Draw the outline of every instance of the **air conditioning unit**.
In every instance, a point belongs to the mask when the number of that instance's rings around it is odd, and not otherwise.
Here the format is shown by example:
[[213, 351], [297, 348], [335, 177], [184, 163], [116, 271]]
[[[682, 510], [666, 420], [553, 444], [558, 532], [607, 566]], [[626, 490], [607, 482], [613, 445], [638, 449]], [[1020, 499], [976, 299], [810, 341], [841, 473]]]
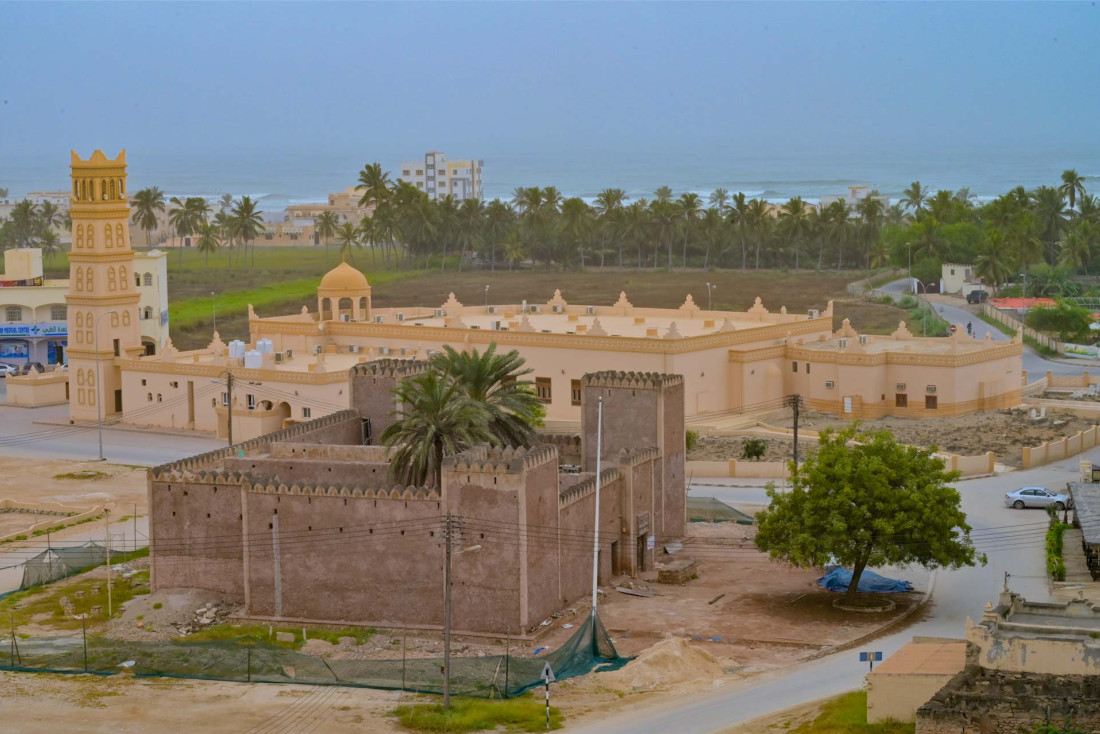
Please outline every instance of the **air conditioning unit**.
[[402, 322], [405, 320], [405, 314], [402, 312], [398, 312], [397, 314], [396, 312], [396, 317], [397, 321]]
[[868, 337], [865, 335], [861, 335], [857, 338], [859, 338], [859, 343], [862, 345], [866, 345], [868, 342]]
[[897, 383], [896, 386], [896, 391], [899, 392], [905, 392], [907, 388], [907, 384], [905, 383]]
[[830, 389], [834, 388], [835, 384], [833, 380], [829, 380], [825, 382], [825, 388]]
[[479, 330], [481, 327], [478, 325], [470, 325], [469, 328], [473, 330]]
[[936, 386], [934, 385], [928, 385], [926, 388], [926, 392], [930, 394], [932, 394], [936, 393]]
[[497, 306], [488, 306], [488, 313], [493, 314], [497, 314], [498, 310]]
[[557, 314], [561, 314], [564, 311], [563, 306], [559, 305], [554, 305], [553, 308], [553, 312]]
[[378, 349], [379, 354], [384, 356], [389, 355], [391, 349], [387, 346], [380, 346]]
[[842, 349], [847, 348], [848, 344], [848, 342], [847, 338], [840, 338], [838, 341], [838, 346]]
[[284, 362], [285, 356], [284, 352], [274, 352], [274, 360], [276, 364], [280, 364]]
[[820, 309], [810, 309], [808, 313], [811, 319], [815, 319], [820, 317]]
[[499, 320], [495, 320], [491, 322], [491, 328], [494, 330], [500, 330], [501, 328], [501, 323]]
[[586, 315], [591, 315], [589, 316], [595, 315], [596, 311], [595, 307], [593, 306], [586, 306]]
[[350, 353], [357, 354], [360, 352], [360, 346], [356, 344], [351, 344], [349, 348]]
[[435, 310], [435, 316], [441, 318], [446, 316], [445, 310], [442, 308], [438, 308], [436, 309]]
[[321, 345], [315, 345], [313, 348], [313, 354], [316, 355], [321, 354], [323, 350], [323, 346]]
[[348, 314], [341, 314], [340, 317], [340, 321], [343, 322], [349, 322], [350, 320], [350, 315]]
[[380, 315], [375, 315], [373, 318], [374, 323], [380, 324], [383, 323], [384, 316]]
[[530, 312], [536, 314], [541, 313], [541, 305], [535, 304], [529, 307]]
[[399, 351], [401, 356], [406, 356], [407, 354], [407, 348], [402, 347]]
[[285, 352], [285, 359], [289, 361], [293, 358], [293, 353], [292, 349], [286, 349]]

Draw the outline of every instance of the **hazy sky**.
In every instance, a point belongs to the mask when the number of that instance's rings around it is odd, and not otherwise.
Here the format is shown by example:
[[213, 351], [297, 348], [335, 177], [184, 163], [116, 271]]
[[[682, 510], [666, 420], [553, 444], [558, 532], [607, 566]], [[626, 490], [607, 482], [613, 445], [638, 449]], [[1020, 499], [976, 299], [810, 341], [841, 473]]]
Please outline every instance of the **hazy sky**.
[[735, 147], [743, 153], [784, 148], [811, 156], [820, 149], [861, 150], [1072, 146], [1095, 151], [1100, 117], [1100, 10], [1095, 3], [812, 3], [726, 4], [712, 3], [246, 3], [129, 3], [5, 3], [0, 14], [0, 180], [6, 168], [97, 147], [159, 157], [262, 156], [275, 167], [282, 156], [345, 154], [391, 162], [435, 148], [483, 157], [562, 153], [644, 159], [657, 149], [666, 155], [708, 156]]

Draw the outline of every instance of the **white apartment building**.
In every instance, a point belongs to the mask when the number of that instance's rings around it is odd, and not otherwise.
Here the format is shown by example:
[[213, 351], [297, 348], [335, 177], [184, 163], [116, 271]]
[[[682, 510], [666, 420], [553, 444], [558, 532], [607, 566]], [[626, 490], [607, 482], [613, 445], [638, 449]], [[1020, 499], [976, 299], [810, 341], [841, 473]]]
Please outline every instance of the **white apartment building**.
[[431, 199], [437, 200], [449, 195], [459, 201], [471, 198], [483, 199], [482, 177], [483, 159], [465, 159], [448, 161], [443, 152], [431, 151], [425, 154], [423, 160], [401, 162], [399, 179], [414, 185], [419, 189], [426, 192]]

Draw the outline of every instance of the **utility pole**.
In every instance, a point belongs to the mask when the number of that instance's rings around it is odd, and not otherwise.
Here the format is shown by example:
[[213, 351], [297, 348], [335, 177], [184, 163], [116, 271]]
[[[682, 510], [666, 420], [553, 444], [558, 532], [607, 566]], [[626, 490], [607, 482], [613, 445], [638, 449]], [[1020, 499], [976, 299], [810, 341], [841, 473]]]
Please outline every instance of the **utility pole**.
[[601, 458], [602, 446], [602, 396], [598, 401], [597, 434], [595, 493], [595, 508], [593, 554], [592, 603], [592, 616], [596, 617], [598, 585], [599, 545], [600, 489]]
[[451, 617], [451, 571], [452, 549], [452, 515], [448, 512], [444, 517], [444, 528], [443, 532], [445, 547], [444, 580], [444, 644], [443, 689], [444, 707], [448, 711], [450, 707]]
[[799, 459], [798, 428], [800, 413], [802, 406], [802, 398], [800, 394], [793, 394], [786, 397], [787, 405], [792, 408], [793, 416], [793, 461], [797, 471]]
[[233, 383], [234, 377], [231, 371], [227, 371], [227, 399], [228, 403], [227, 418], [228, 442], [229, 446], [233, 446], [233, 423], [232, 419], [233, 401]]

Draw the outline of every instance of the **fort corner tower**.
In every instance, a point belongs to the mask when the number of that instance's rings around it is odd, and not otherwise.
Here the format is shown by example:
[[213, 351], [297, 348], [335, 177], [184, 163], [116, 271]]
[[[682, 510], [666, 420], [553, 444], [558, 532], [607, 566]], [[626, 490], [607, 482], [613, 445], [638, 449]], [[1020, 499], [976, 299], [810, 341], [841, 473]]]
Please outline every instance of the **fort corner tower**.
[[73, 151], [71, 155], [72, 190], [71, 195], [72, 245], [70, 255], [70, 286], [67, 298], [69, 343], [70, 417], [73, 422], [97, 420], [97, 405], [105, 417], [122, 412], [122, 395], [118, 358], [143, 352], [138, 321], [139, 292], [134, 283], [133, 253], [130, 240], [125, 150], [113, 161], [97, 150], [85, 161]]

